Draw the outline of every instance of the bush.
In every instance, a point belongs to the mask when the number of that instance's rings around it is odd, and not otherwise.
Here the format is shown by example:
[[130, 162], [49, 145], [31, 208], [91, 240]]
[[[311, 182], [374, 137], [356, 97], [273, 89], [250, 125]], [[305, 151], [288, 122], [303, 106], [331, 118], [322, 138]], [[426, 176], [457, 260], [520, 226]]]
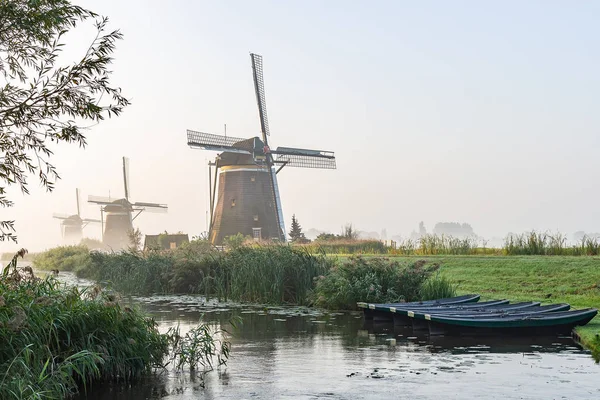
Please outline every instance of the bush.
[[358, 256], [330, 269], [329, 274], [318, 277], [315, 289], [311, 297], [316, 306], [332, 309], [356, 309], [356, 302], [386, 303], [405, 301], [415, 301], [420, 299], [421, 286], [438, 266], [425, 267], [425, 262], [421, 261], [406, 265], [401, 265], [396, 261], [392, 261], [386, 258], [372, 258], [368, 259]]
[[63, 246], [54, 248], [38, 254], [33, 259], [33, 265], [36, 269], [45, 270], [74, 271], [86, 267], [90, 261], [89, 257], [90, 255], [89, 249], [83, 245], [74, 245], [72, 246]]

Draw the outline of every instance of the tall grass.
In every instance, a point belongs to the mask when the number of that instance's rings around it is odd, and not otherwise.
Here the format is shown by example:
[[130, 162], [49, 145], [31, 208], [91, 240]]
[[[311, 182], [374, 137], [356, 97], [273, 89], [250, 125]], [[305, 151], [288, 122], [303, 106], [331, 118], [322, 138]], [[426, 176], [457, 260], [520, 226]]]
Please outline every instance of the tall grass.
[[595, 256], [600, 255], [600, 241], [596, 238], [585, 236], [578, 243], [569, 245], [565, 234], [559, 233], [553, 233], [532, 231], [519, 234], [513, 234], [506, 237], [504, 243], [503, 250], [506, 255], [543, 255], [554, 256], [561, 255], [584, 256]]
[[430, 277], [421, 285], [420, 292], [420, 300], [432, 300], [437, 299], [448, 298], [456, 296], [456, 287], [450, 280], [443, 276], [438, 273]]
[[[82, 291], [74, 287], [66, 287], [51, 277], [44, 280], [35, 277], [30, 267], [18, 269], [15, 258], [0, 274], [0, 399], [65, 399], [81, 390], [87, 390], [91, 382], [106, 380], [133, 380], [164, 366], [167, 356], [178, 357], [191, 346], [197, 354], [214, 355], [217, 342], [203, 324], [197, 330], [203, 333], [202, 337], [191, 336], [185, 339], [186, 348], [175, 345], [181, 342], [175, 332], [159, 334], [155, 320], [146, 317], [136, 309], [121, 305], [116, 295], [101, 290], [97, 287]], [[194, 369], [198, 360], [185, 358], [180, 365]], [[225, 351], [220, 360], [226, 360], [229, 350], [225, 343]]]
[[496, 250], [482, 247], [479, 239], [474, 237], [468, 237], [460, 238], [447, 235], [430, 234], [426, 234], [416, 239], [406, 239], [402, 241], [393, 241], [389, 253], [397, 255], [463, 255], [486, 254], [493, 254]]
[[306, 249], [285, 245], [240, 247], [226, 253], [188, 251], [165, 253], [90, 253], [90, 265], [77, 271], [78, 276], [84, 277], [108, 284], [120, 293], [144, 295], [156, 293], [196, 293], [220, 298], [242, 301], [275, 304], [306, 304], [308, 292], [313, 288], [313, 277], [326, 273], [333, 261], [322, 254], [314, 254]]
[[388, 249], [383, 241], [375, 240], [360, 240], [338, 239], [331, 240], [317, 240], [313, 242], [305, 244], [294, 244], [294, 246], [302, 247], [312, 252], [323, 252], [327, 254], [388, 254]]
[[221, 260], [223, 267], [222, 271], [225, 275], [218, 283], [229, 287], [227, 297], [237, 300], [253, 302], [281, 304], [287, 303], [294, 304], [306, 304], [308, 292], [313, 288], [313, 277], [325, 274], [329, 268], [332, 261], [323, 255], [316, 255], [305, 249], [288, 246], [265, 246], [256, 248], [252, 247], [241, 247], [228, 253]]

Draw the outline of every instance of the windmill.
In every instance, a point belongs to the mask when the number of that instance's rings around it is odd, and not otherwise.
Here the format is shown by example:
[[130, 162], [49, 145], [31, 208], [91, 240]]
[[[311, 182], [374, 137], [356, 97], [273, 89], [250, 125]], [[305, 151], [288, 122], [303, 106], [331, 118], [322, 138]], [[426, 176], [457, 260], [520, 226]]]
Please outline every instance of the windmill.
[[167, 205], [155, 203], [141, 202], [131, 202], [129, 199], [130, 194], [129, 181], [129, 163], [127, 158], [123, 157], [123, 173], [124, 193], [125, 197], [113, 200], [109, 197], [93, 196], [88, 196], [88, 202], [100, 205], [103, 228], [103, 243], [114, 250], [118, 250], [126, 248], [129, 243], [129, 234], [133, 229], [133, 222], [143, 211], [152, 212], [167, 212]]
[[192, 148], [221, 152], [214, 161], [209, 163], [209, 199], [210, 216], [209, 237], [211, 242], [216, 245], [222, 244], [225, 237], [239, 233], [251, 236], [255, 239], [286, 240], [286, 234], [277, 180], [277, 175], [285, 166], [307, 168], [336, 169], [334, 152], [286, 147], [278, 147], [273, 151], [269, 146], [268, 138], [270, 135], [267, 115], [263, 73], [262, 56], [251, 53], [252, 71], [262, 137], [239, 138], [187, 130], [187, 143]]
[[54, 213], [53, 217], [62, 221], [61, 224], [61, 230], [64, 241], [68, 243], [79, 243], [83, 236], [83, 228], [90, 223], [100, 223], [100, 220], [92, 219], [82, 219], [80, 213], [80, 204], [79, 189], [76, 189], [76, 196], [77, 214], [72, 215], [60, 214]]

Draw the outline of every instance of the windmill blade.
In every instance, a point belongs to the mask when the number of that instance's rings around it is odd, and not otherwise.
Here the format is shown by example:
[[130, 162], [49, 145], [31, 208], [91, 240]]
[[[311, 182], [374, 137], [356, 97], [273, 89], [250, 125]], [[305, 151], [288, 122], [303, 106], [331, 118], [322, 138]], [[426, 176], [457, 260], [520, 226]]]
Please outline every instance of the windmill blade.
[[102, 220], [96, 219], [92, 219], [86, 218], [81, 220], [83, 221], [81, 222], [88, 223], [102, 223]]
[[53, 216], [53, 218], [64, 220], [65, 219], [67, 219], [71, 216], [64, 214], [54, 213]]
[[141, 207], [148, 208], [156, 208], [165, 209], [165, 210], [169, 207], [165, 204], [153, 203], [141, 202], [137, 202], [132, 204], [133, 207], [137, 207], [137, 208]]
[[253, 77], [258, 108], [261, 126], [261, 130], [263, 138], [263, 142], [268, 146], [267, 138], [270, 134], [267, 116], [265, 91], [264, 87], [263, 68], [262, 56], [257, 54], [251, 53], [252, 66], [253, 72]]
[[116, 200], [117, 199], [112, 199], [108, 197], [102, 196], [97, 196], [89, 195], [88, 198], [88, 202], [97, 204], [106, 205], [113, 204], [114, 200]]
[[165, 204], [151, 203], [141, 202], [137, 202], [132, 205], [135, 209], [146, 212], [155, 213], [167, 213], [169, 207]]
[[190, 147], [207, 150], [218, 151], [231, 152], [245, 154], [251, 154], [249, 151], [234, 147], [233, 145], [247, 139], [226, 136], [188, 130], [187, 131], [187, 143]]
[[125, 157], [123, 157], [123, 175], [124, 183], [125, 199], [129, 199], [130, 194], [129, 179], [129, 159]]
[[334, 152], [328, 151], [295, 148], [279, 147], [271, 153], [278, 155], [274, 163], [276, 164], [293, 167], [326, 169], [336, 169], [336, 162]]
[[77, 215], [80, 216], [80, 201], [79, 190], [80, 189], [76, 188], [76, 197], [77, 211]]

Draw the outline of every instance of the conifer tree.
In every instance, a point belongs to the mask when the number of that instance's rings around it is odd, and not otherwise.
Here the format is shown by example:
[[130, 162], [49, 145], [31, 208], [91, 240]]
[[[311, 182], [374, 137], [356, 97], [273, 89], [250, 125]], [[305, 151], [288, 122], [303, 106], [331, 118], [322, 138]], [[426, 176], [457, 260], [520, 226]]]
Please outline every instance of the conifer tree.
[[292, 217], [291, 229], [289, 233], [290, 238], [291, 242], [295, 242], [299, 241], [301, 242], [306, 241], [306, 239], [301, 227], [299, 223], [294, 214]]

